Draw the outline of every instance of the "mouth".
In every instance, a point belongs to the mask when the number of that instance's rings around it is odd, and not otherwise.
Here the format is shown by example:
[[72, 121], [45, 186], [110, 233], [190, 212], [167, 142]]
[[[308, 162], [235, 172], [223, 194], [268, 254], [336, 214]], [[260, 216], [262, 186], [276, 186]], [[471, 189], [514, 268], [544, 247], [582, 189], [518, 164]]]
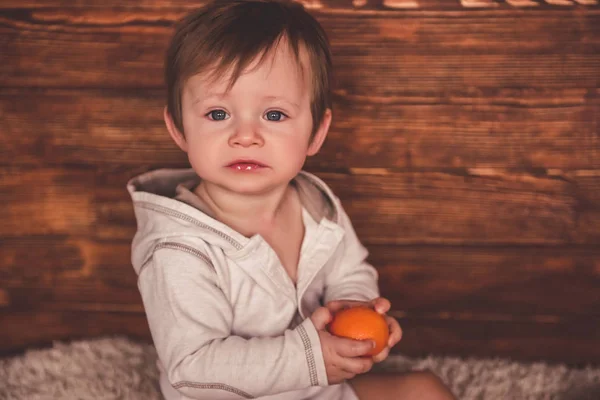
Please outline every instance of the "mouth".
[[255, 160], [243, 159], [239, 159], [241, 160], [236, 160], [226, 165], [226, 167], [238, 171], [252, 171], [268, 167], [266, 165]]

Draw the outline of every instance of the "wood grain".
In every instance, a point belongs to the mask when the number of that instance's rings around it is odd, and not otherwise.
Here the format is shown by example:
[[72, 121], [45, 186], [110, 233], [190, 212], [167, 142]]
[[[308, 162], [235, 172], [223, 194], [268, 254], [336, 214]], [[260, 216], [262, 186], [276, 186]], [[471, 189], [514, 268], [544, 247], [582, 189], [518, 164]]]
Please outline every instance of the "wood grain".
[[[490, 176], [484, 171], [473, 170], [459, 173], [443, 172], [403, 172], [375, 175], [319, 173], [341, 198], [358, 234], [365, 243], [374, 244], [574, 244], [595, 244], [600, 240], [597, 224], [599, 213], [599, 205], [582, 202], [580, 198], [591, 199], [585, 193], [585, 187], [596, 187], [599, 176], [594, 177], [595, 185], [578, 186], [577, 181], [568, 181], [550, 176], [521, 173], [508, 173]], [[0, 169], [0, 191], [4, 206], [0, 212], [4, 224], [0, 228], [0, 237], [13, 238], [26, 235], [69, 235], [86, 234], [92, 237], [107, 239], [131, 239], [136, 226], [130, 197], [125, 188], [127, 180], [137, 171], [108, 169], [96, 171], [55, 168], [25, 169]]]
[[[521, 320], [556, 320], [568, 316], [581, 316], [600, 317], [600, 296], [596, 289], [600, 284], [600, 249], [588, 247], [523, 246], [517, 247], [389, 246], [367, 245], [370, 253], [369, 261], [377, 268], [382, 295], [390, 299], [396, 316], [452, 315], [457, 318], [466, 315], [472, 318], [500, 321]], [[84, 238], [21, 237], [14, 239], [4, 239], [0, 245], [0, 288], [1, 296], [0, 308], [21, 312], [35, 310], [140, 313], [143, 309], [137, 286], [137, 277], [130, 262], [130, 241], [101, 241]]]
[[91, 165], [140, 164], [185, 165], [187, 161], [185, 155], [170, 139], [162, 119], [162, 110], [164, 106], [162, 91], [135, 92], [68, 90], [39, 90], [5, 89], [0, 91], [0, 113], [6, 116], [5, 127], [0, 133], [2, 140], [2, 162], [10, 165], [27, 164], [86, 164]]
[[600, 318], [566, 318], [560, 321], [544, 323], [537, 321], [493, 321], [444, 319], [437, 316], [426, 318], [400, 318], [400, 323], [403, 328], [403, 339], [393, 350], [411, 356], [438, 355], [458, 356], [468, 354], [473, 357], [505, 357], [513, 360], [559, 362], [579, 365], [597, 363], [600, 358], [598, 339], [600, 335]]
[[[411, 356], [436, 355], [480, 356], [576, 363], [600, 362], [600, 244], [600, 6], [552, 6], [540, 0], [537, 7], [521, 8], [514, 1], [375, 0], [305, 0], [329, 34], [333, 48], [337, 79], [334, 95], [334, 123], [322, 153], [308, 161], [307, 168], [325, 179], [340, 197], [379, 272], [382, 294], [393, 302], [392, 313], [404, 328], [404, 339], [395, 350]], [[0, 354], [65, 340], [120, 334], [149, 342], [150, 337], [130, 258], [130, 243], [135, 230], [133, 209], [124, 185], [130, 177], [157, 167], [185, 167], [187, 157], [170, 141], [161, 119], [164, 95], [162, 80], [163, 56], [175, 21], [203, 1], [192, 3], [179, 0], [141, 0], [133, 6], [118, 1], [6, 0], [0, 7], [0, 202]]]
[[[518, 93], [505, 92], [489, 98], [454, 98], [443, 101], [422, 99], [364, 98], [357, 99], [343, 95], [336, 96], [334, 107], [334, 121], [328, 138], [320, 154], [308, 160], [308, 167], [323, 170], [345, 168], [459, 168], [467, 167], [587, 169], [600, 167], [600, 145], [598, 120], [600, 101], [583, 91], [572, 90], [567, 97], [557, 100], [549, 99], [541, 94], [518, 98]], [[187, 166], [187, 159], [171, 140], [162, 121], [163, 93], [159, 90], [128, 91], [43, 89], [38, 90], [10, 89], [0, 89], [0, 114], [4, 115], [4, 128], [0, 132], [0, 165], [76, 164], [81, 165], [138, 165]]]
[[600, 249], [592, 247], [582, 248], [547, 246], [498, 247], [408, 246], [371, 246], [369, 248], [371, 261], [379, 271], [380, 277], [379, 281], [382, 294], [391, 300], [394, 310], [408, 316], [431, 313], [455, 315], [470, 314], [482, 319], [505, 321], [524, 319], [554, 320], [566, 316], [578, 316], [587, 315], [600, 317], [600, 295], [596, 289], [600, 286]]
[[0, 168], [0, 203], [4, 204], [0, 209], [0, 219], [2, 223], [0, 229], [0, 237], [5, 236], [15, 237], [32, 234], [41, 235], [49, 234], [54, 235], [69, 235], [88, 234], [93, 231], [96, 221], [94, 199], [94, 171], [90, 169], [32, 169], [24, 170], [17, 168]]
[[596, 215], [597, 209], [580, 209], [577, 198], [571, 195], [570, 183], [550, 177], [515, 174], [491, 176], [474, 171], [466, 174], [414, 173], [384, 174], [380, 176], [365, 175], [321, 174], [342, 199], [360, 237], [368, 243], [452, 243], [456, 244], [473, 243], [596, 243], [599, 236], [588, 229], [580, 230], [587, 223], [579, 218], [579, 214]]
[[[5, 306], [17, 308], [17, 304], [24, 306], [33, 305], [37, 308], [45, 306], [47, 297], [55, 296], [50, 303], [55, 303], [51, 307], [56, 308], [58, 303], [67, 308], [83, 304], [101, 303], [106, 304], [122, 304], [120, 311], [125, 311], [128, 305], [137, 305], [136, 310], [141, 310], [137, 286], [137, 277], [131, 265], [130, 258], [131, 240], [118, 242], [93, 240], [82, 236], [28, 236], [11, 239], [3, 239], [0, 245], [0, 278], [1, 286], [4, 290], [15, 289], [14, 296], [5, 297]], [[21, 288], [37, 288], [30, 293], [20, 292]], [[23, 293], [23, 299], [19, 298], [19, 293]]]
[[[331, 39], [337, 71], [338, 88], [351, 94], [371, 96], [433, 95], [438, 96], [467, 91], [486, 91], [501, 87], [512, 88], [590, 89], [599, 87], [600, 47], [600, 8], [586, 11], [527, 12], [525, 24], [521, 9], [499, 15], [489, 24], [485, 15], [469, 12], [451, 12], [424, 16], [402, 13], [364, 15], [319, 13], [318, 18], [328, 32]], [[0, 86], [19, 87], [48, 87], [157, 88], [162, 86], [162, 62], [173, 22], [185, 13], [175, 10], [101, 8], [97, 9], [54, 8], [28, 11], [6, 11], [0, 17], [0, 32], [4, 37], [1, 49], [5, 61], [0, 66]]]
[[[588, 9], [598, 5], [597, 0], [573, 1], [569, 4], [555, 5], [549, 0], [528, 1], [475, 0], [346, 0], [297, 0], [311, 11], [352, 11], [356, 12], [376, 10], [387, 11], [434, 10], [479, 10], [483, 9], [504, 10], [513, 7], [526, 7], [529, 11], [541, 8], [558, 9], [577, 7]], [[76, 1], [60, 0], [27, 0], [23, 1], [7, 0], [2, 3], [2, 8], [51, 8], [60, 7], [83, 8], [93, 8], [114, 7], [125, 8], [128, 6], [116, 0], [80, 0]], [[198, 7], [207, 2], [201, 0], [190, 2], [183, 0], [137, 0], [132, 8], [141, 7], [163, 8], [168, 7], [173, 7], [190, 9]]]
[[[598, 343], [600, 320], [596, 318], [572, 318], [552, 323], [526, 322], [508, 322], [431, 318], [405, 318], [399, 320], [403, 328], [403, 339], [392, 351], [415, 357], [433, 354], [437, 356], [458, 356], [466, 354], [478, 357], [505, 357], [522, 360], [557, 362], [579, 365], [597, 362], [600, 358]], [[8, 312], [0, 311], [0, 324], [8, 329], [0, 342], [0, 355], [35, 347], [48, 346], [54, 341], [60, 341], [119, 335], [149, 343], [151, 339], [144, 314], [114, 313], [98, 313], [86, 311], [48, 311]]]

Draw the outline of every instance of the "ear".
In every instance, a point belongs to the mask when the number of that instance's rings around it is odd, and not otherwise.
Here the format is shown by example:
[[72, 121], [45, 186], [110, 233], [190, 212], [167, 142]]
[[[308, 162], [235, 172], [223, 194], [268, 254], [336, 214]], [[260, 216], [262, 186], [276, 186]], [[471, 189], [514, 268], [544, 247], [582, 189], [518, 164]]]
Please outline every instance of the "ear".
[[325, 110], [323, 117], [319, 126], [312, 139], [307, 151], [307, 156], [312, 156], [318, 153], [328, 133], [332, 118], [332, 112], [329, 108]]
[[171, 137], [181, 150], [187, 153], [188, 149], [187, 141], [186, 141], [185, 137], [174, 124], [172, 117], [168, 110], [167, 106], [164, 107], [163, 117], [168, 131]]

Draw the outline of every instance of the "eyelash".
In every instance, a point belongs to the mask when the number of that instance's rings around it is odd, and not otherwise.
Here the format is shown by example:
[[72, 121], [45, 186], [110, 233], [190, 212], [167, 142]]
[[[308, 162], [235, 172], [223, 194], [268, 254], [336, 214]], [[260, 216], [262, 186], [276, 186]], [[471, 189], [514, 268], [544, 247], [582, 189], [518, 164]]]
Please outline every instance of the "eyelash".
[[[207, 114], [204, 115], [210, 120], [215, 121], [224, 121], [222, 120], [218, 120], [211, 117], [211, 113], [212, 114], [216, 112], [220, 112], [219, 111], [224, 113], [227, 115], [229, 114], [225, 111], [221, 109], [210, 110]], [[224, 118], [227, 119], [229, 118]]]
[[[221, 109], [216, 109], [208, 112], [205, 116], [211, 120], [214, 121], [220, 121], [227, 120], [229, 116], [227, 112]], [[289, 116], [283, 112], [279, 110], [269, 110], [263, 115], [265, 116], [273, 112], [280, 113], [283, 118], [279, 120], [266, 120], [273, 122], [280, 122], [288, 118], [289, 118]], [[228, 117], [222, 119], [215, 119], [211, 117], [211, 113], [212, 114], [216, 112], [224, 112]]]

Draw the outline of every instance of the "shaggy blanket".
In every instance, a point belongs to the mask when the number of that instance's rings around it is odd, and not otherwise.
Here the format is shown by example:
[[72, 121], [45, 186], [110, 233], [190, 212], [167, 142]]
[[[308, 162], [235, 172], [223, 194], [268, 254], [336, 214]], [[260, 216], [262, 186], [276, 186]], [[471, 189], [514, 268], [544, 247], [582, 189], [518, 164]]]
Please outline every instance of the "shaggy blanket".
[[[102, 338], [93, 340], [54, 344], [53, 348], [28, 351], [21, 355], [0, 360], [0, 399], [47, 400], [71, 399], [84, 400], [106, 400], [111, 399], [152, 400], [161, 398], [157, 386], [156, 352], [151, 345], [134, 342], [123, 338]], [[600, 400], [600, 367], [572, 368], [558, 364], [516, 362], [505, 359], [464, 359], [449, 357], [431, 357], [415, 359], [394, 355], [376, 368], [399, 371], [426, 369], [433, 371], [445, 381], [459, 399], [531, 399]]]

